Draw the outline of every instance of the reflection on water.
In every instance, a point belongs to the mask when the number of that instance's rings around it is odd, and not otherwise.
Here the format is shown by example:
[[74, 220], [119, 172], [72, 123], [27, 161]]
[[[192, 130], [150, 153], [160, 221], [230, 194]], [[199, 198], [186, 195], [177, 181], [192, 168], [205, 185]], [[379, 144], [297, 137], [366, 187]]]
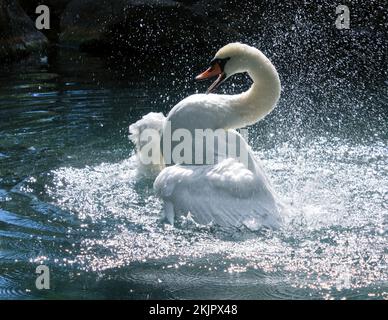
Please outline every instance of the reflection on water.
[[[150, 111], [167, 111], [183, 97], [203, 88], [191, 82], [191, 75], [150, 75], [141, 70], [121, 70], [120, 66], [107, 66], [98, 58], [90, 58], [60, 51], [58, 56], [39, 67], [16, 66], [2, 72], [0, 82], [0, 298], [247, 298], [251, 299], [262, 298], [388, 298], [387, 247], [387, 155], [386, 86], [342, 92], [337, 98], [338, 104], [316, 101], [309, 88], [295, 87], [284, 78], [283, 99], [277, 109], [264, 121], [250, 129], [250, 141], [273, 181], [276, 189], [292, 209], [283, 228], [275, 232], [250, 233], [246, 230], [224, 231], [213, 227], [195, 226], [186, 221], [180, 229], [159, 223], [160, 202], [153, 194], [151, 181], [136, 180], [132, 147], [127, 138], [128, 125]], [[52, 289], [45, 291], [35, 289], [35, 267], [42, 262], [50, 267]], [[243, 90], [244, 77], [239, 77], [233, 90]], [[311, 104], [317, 111], [312, 113]]]

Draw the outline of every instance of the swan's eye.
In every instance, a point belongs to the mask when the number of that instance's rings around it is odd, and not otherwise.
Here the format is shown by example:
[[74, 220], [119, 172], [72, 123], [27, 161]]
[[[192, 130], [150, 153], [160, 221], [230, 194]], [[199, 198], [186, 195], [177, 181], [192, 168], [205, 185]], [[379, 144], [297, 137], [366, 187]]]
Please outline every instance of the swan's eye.
[[228, 60], [230, 60], [230, 57], [226, 57], [228, 58], [216, 58], [212, 60], [210, 64], [211, 68], [213, 68], [217, 63], [218, 65], [223, 72], [225, 65]]
[[213, 69], [214, 69], [215, 65], [219, 64], [218, 59], [213, 59], [210, 63], [210, 68]]

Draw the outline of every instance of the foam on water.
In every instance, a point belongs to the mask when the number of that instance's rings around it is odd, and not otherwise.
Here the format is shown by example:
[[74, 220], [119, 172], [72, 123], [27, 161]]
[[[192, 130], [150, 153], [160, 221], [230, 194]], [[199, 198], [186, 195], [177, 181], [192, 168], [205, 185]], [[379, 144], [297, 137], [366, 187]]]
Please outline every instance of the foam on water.
[[[254, 281], [259, 282], [270, 291], [267, 296], [280, 297], [298, 296], [298, 290], [307, 289], [310, 295], [328, 298], [365, 296], [369, 293], [382, 297], [388, 296], [387, 249], [387, 156], [386, 147], [381, 143], [367, 146], [347, 144], [343, 141], [318, 138], [303, 147], [286, 145], [256, 153], [273, 181], [276, 189], [290, 205], [292, 213], [287, 218], [281, 230], [253, 233], [246, 230], [223, 231], [214, 227], [202, 227], [187, 223], [179, 228], [161, 224], [158, 219], [162, 204], [153, 194], [151, 181], [141, 181], [136, 178], [136, 163], [134, 157], [117, 163], [105, 163], [92, 167], [79, 168], [65, 167], [52, 171], [52, 184], [46, 190], [55, 205], [74, 214], [92, 229], [100, 229], [97, 233], [86, 232], [80, 244], [80, 251], [74, 258], [80, 269], [108, 273], [118, 269], [135, 268], [144, 270], [135, 281], [147, 281], [151, 267], [154, 281], [162, 286], [174, 288], [178, 271], [184, 269], [182, 278], [199, 271], [215, 288], [225, 286], [225, 278], [235, 281], [234, 274], [240, 275], [235, 284], [243, 286], [245, 281], [255, 288]], [[257, 297], [258, 292], [254, 292], [241, 297]], [[264, 284], [269, 281], [273, 282], [269, 287]], [[190, 297], [186, 292], [182, 297]], [[261, 294], [266, 295], [264, 288]]]

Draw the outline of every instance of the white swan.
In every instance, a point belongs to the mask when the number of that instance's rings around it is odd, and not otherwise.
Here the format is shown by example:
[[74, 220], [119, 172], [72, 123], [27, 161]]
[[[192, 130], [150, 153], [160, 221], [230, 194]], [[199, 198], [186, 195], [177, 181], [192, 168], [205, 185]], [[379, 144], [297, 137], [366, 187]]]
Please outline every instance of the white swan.
[[[281, 87], [277, 71], [267, 57], [258, 49], [239, 43], [231, 43], [220, 49], [212, 60], [210, 68], [196, 78], [203, 79], [218, 75], [217, 80], [210, 86], [208, 93], [233, 74], [247, 72], [254, 82], [249, 90], [238, 95], [197, 94], [189, 96], [180, 102], [171, 110], [166, 119], [162, 114], [152, 113], [130, 126], [131, 138], [141, 153], [140, 135], [145, 128], [154, 128], [165, 136], [168, 122], [172, 133], [175, 129], [184, 128], [194, 135], [195, 129], [223, 129], [236, 138], [234, 144], [239, 144], [240, 148], [248, 154], [248, 162], [244, 163], [237, 158], [218, 153], [214, 164], [193, 165], [183, 162], [177, 163], [173, 161], [171, 166], [164, 166], [163, 159], [172, 157], [162, 148], [163, 155], [161, 165], [143, 166], [141, 170], [156, 172], [160, 171], [154, 183], [154, 189], [163, 202], [164, 217], [173, 224], [176, 217], [190, 213], [192, 218], [198, 223], [203, 224], [213, 223], [221, 226], [236, 227], [244, 225], [251, 229], [266, 227], [277, 228], [283, 220], [280, 211], [281, 204], [271, 187], [258, 161], [256, 161], [250, 148], [241, 135], [234, 130], [253, 124], [271, 112], [279, 99]], [[173, 149], [179, 142], [170, 141]], [[229, 149], [230, 144], [226, 143]]]

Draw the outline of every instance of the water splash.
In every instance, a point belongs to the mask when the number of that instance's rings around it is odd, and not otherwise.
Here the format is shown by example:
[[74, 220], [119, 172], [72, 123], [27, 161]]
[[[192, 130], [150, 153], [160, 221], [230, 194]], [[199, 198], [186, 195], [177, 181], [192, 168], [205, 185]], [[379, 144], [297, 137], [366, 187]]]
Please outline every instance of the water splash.
[[139, 264], [144, 268], [144, 274], [137, 276], [144, 280], [149, 274], [148, 267], [158, 275], [158, 270], [171, 269], [171, 276], [161, 280], [166, 287], [180, 268], [206, 270], [206, 277], [211, 276], [214, 287], [222, 284], [223, 278], [215, 279], [222, 274], [240, 274], [240, 278], [250, 278], [258, 272], [282, 283], [279, 289], [287, 292], [270, 294], [288, 295], [287, 290], [296, 291], [304, 288], [314, 295], [325, 297], [357, 297], [359, 290], [368, 290], [381, 297], [387, 289], [387, 274], [386, 229], [387, 209], [384, 204], [387, 194], [383, 184], [387, 182], [387, 156], [385, 146], [379, 143], [369, 146], [356, 146], [322, 138], [306, 146], [297, 148], [286, 144], [282, 147], [257, 153], [262, 160], [280, 194], [289, 202], [293, 209], [283, 228], [277, 232], [255, 233], [245, 231], [226, 232], [209, 227], [175, 228], [160, 223], [158, 217], [161, 208], [159, 200], [153, 196], [151, 181], [136, 181], [136, 170], [134, 157], [122, 162], [78, 169], [72, 168], [61, 168], [52, 172], [53, 184], [47, 191], [55, 205], [76, 215], [92, 227], [101, 230], [95, 235], [87, 233], [80, 243], [80, 250], [75, 259], [82, 269], [109, 273], [113, 270], [131, 268]]

